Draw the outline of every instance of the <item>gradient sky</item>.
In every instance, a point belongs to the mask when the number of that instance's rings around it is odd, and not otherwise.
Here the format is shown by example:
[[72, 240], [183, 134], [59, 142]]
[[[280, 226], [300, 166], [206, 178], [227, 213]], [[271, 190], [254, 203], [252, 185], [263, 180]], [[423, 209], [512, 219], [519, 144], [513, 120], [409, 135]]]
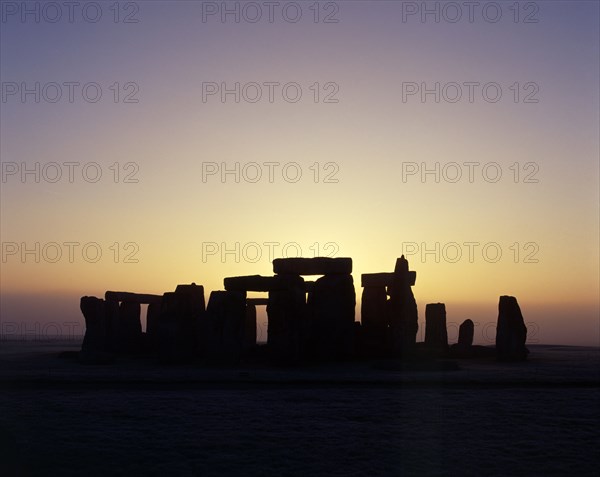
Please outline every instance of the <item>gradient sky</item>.
[[[449, 2], [425, 2], [429, 8], [440, 8], [440, 21], [402, 13], [421, 2], [347, 1], [318, 3], [320, 22], [314, 23], [314, 2], [298, 2], [303, 17], [295, 24], [285, 20], [278, 6], [271, 24], [263, 1], [263, 19], [255, 23], [201, 14], [215, 2], [140, 1], [119, 3], [120, 21], [130, 12], [135, 23], [114, 22], [114, 2], [99, 2], [103, 16], [95, 23], [86, 20], [78, 8], [71, 23], [64, 4], [60, 21], [50, 22], [56, 12], [42, 2], [27, 2], [28, 8], [40, 8], [39, 23], [32, 14], [21, 18], [21, 2], [1, 2], [4, 15], [0, 28], [1, 129], [0, 152], [4, 172], [1, 187], [1, 324], [4, 333], [12, 333], [16, 324], [30, 331], [49, 323], [78, 323], [83, 332], [79, 296], [102, 296], [107, 289], [159, 294], [191, 281], [204, 285], [207, 297], [229, 275], [272, 274], [268, 243], [277, 243], [274, 254], [281, 257], [284, 244], [298, 243], [304, 257], [332, 253], [352, 257], [360, 318], [360, 273], [392, 271], [396, 258], [417, 243], [419, 252], [406, 255], [418, 278], [414, 290], [422, 323], [426, 302], [445, 302], [451, 326], [469, 317], [478, 323], [475, 342], [492, 342], [499, 295], [516, 295], [530, 329], [529, 342], [600, 345], [599, 302], [599, 4], [595, 1], [518, 2], [519, 22], [515, 22], [515, 2], [498, 2], [503, 16], [493, 24], [477, 6], [472, 23], [464, 6], [462, 20], [451, 23]], [[299, 83], [303, 97], [296, 103], [287, 102], [278, 87], [272, 104], [263, 85], [263, 99], [255, 103], [216, 95], [203, 99], [203, 83]], [[262, 164], [263, 178], [256, 183], [217, 175], [203, 178], [203, 163]], [[464, 96], [458, 103], [415, 95], [402, 99], [407, 83], [433, 85], [460, 84]], [[434, 168], [436, 164], [460, 163], [464, 177], [456, 183], [432, 175], [402, 176], [409, 166]], [[43, 88], [52, 82], [62, 85], [63, 98], [57, 102], [9, 93], [13, 85]], [[499, 102], [486, 102], [479, 86], [471, 103], [464, 82], [497, 83], [503, 92]], [[85, 101], [78, 86], [72, 103], [65, 82], [98, 83], [103, 97], [96, 103]], [[56, 182], [19, 175], [23, 163], [32, 170], [36, 163], [54, 178], [50, 162], [61, 164], [62, 179]], [[82, 245], [93, 242], [103, 250], [101, 260], [91, 264], [82, 257]], [[90, 162], [100, 165], [103, 177], [96, 183], [85, 181], [80, 171]], [[281, 172], [288, 163], [297, 163], [303, 172], [299, 182], [287, 182]], [[327, 82], [337, 84], [336, 103], [324, 103]], [[23, 244], [32, 249], [40, 243], [39, 264], [34, 254], [21, 256]], [[219, 254], [224, 245], [233, 250], [238, 242], [241, 256]], [[64, 162], [78, 162], [72, 184]], [[135, 82], [137, 103], [124, 103], [124, 96], [131, 91]], [[62, 259], [50, 264], [56, 250], [50, 243], [61, 243]], [[71, 264], [65, 242], [79, 243]], [[269, 184], [266, 163], [276, 163], [274, 182]], [[433, 250], [438, 242], [440, 254], [421, 255], [422, 245]], [[471, 183], [465, 162], [478, 163]], [[137, 263], [124, 263], [126, 253], [136, 250]], [[333, 170], [338, 183], [324, 183], [324, 176]], [[315, 102], [311, 86], [319, 82], [320, 100]], [[503, 176], [496, 182], [487, 181], [499, 167]], [[136, 184], [122, 181], [135, 168]], [[483, 165], [495, 162], [488, 177], [482, 174]], [[475, 242], [473, 260], [469, 261], [467, 243]], [[118, 82], [120, 94], [116, 104], [111, 86]], [[336, 24], [321, 21], [335, 10]], [[456, 170], [447, 165], [446, 178], [453, 178]], [[114, 182], [114, 163], [120, 170], [119, 182]], [[219, 249], [216, 255], [205, 254], [215, 243]], [[315, 162], [320, 172], [318, 183], [314, 181]], [[531, 91], [536, 103], [523, 101]], [[515, 82], [521, 94], [515, 103]], [[114, 243], [120, 251], [115, 264]]]

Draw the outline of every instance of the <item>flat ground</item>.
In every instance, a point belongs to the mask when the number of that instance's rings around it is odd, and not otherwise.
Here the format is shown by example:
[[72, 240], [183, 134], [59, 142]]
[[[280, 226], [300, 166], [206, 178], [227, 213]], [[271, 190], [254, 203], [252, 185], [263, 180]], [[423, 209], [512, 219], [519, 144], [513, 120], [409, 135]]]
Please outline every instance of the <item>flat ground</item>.
[[452, 360], [452, 365], [430, 370], [406, 370], [394, 362], [370, 362], [282, 369], [247, 364], [234, 367], [160, 366], [148, 360], [124, 359], [112, 365], [88, 366], [58, 356], [60, 351], [78, 349], [73, 343], [5, 343], [0, 343], [0, 475], [68, 476], [152, 475], [295, 475], [302, 476], [325, 475], [499, 475], [595, 475], [600, 465], [600, 348], [530, 345], [530, 359], [523, 363], [498, 363], [492, 359]]

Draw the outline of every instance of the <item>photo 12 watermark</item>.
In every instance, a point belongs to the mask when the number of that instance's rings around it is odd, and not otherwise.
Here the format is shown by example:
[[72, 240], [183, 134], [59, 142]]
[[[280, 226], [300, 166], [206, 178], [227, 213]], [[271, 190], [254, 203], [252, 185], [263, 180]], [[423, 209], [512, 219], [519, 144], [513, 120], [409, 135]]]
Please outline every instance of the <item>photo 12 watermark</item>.
[[422, 263], [447, 263], [451, 264], [462, 263], [489, 263], [493, 264], [501, 262], [510, 263], [539, 264], [540, 245], [535, 241], [515, 242], [504, 245], [494, 241], [483, 242], [479, 241], [449, 241], [447, 242], [401, 242], [402, 253], [409, 260], [413, 260]]
[[497, 183], [503, 180], [507, 182], [529, 184], [536, 184], [540, 182], [538, 175], [540, 168], [538, 163], [529, 161], [523, 163], [515, 162], [506, 167], [496, 162], [483, 162], [474, 161], [458, 163], [454, 161], [449, 162], [422, 163], [412, 162], [402, 162], [402, 182], [407, 183], [411, 182], [432, 183]]
[[93, 104], [110, 102], [114, 103], [135, 104], [139, 103], [138, 95], [140, 90], [139, 84], [135, 81], [115, 82], [102, 84], [94, 81], [85, 82], [77, 81], [52, 81], [48, 82], [30, 81], [4, 81], [1, 85], [1, 100], [3, 104], [41, 104], [45, 103], [52, 104], [67, 104], [82, 103]]
[[132, 24], [140, 22], [140, 8], [141, 2], [121, 1], [87, 1], [83, 2], [75, 1], [4, 1], [0, 2], [0, 15], [1, 23], [6, 24], [12, 23], [61, 24], [87, 23], [94, 24], [101, 22], [106, 22]]
[[506, 102], [530, 104], [536, 104], [540, 102], [539, 96], [540, 88], [539, 83], [532, 81], [520, 82], [516, 81], [510, 84], [503, 84], [493, 81], [483, 83], [478, 81], [464, 81], [460, 82], [452, 81], [443, 83], [439, 82], [430, 82], [402, 81], [402, 103], [457, 103], [484, 103], [493, 104], [501, 102]]
[[302, 181], [315, 183], [334, 184], [339, 183], [338, 174], [340, 170], [339, 164], [335, 162], [320, 163], [316, 162], [307, 167], [295, 162], [274, 162], [250, 162], [243, 163], [237, 162], [232, 163], [202, 162], [202, 183], [217, 182], [224, 183], [249, 183], [253, 184], [260, 183], [297, 183]]
[[335, 242], [316, 242], [309, 244], [302, 245], [297, 242], [283, 242], [268, 241], [264, 242], [252, 241], [247, 242], [202, 242], [202, 262], [206, 263], [210, 261], [224, 263], [256, 263], [263, 261], [270, 264], [276, 258], [315, 257], [336, 257], [339, 252], [340, 246]]
[[24, 264], [31, 263], [47, 263], [51, 264], [62, 263], [88, 263], [93, 264], [101, 262], [109, 262], [127, 264], [136, 264], [140, 262], [139, 254], [140, 248], [139, 243], [131, 241], [103, 244], [93, 241], [88, 242], [70, 241], [28, 242], [2, 241], [1, 246], [2, 263], [20, 263]]
[[108, 166], [103, 166], [96, 162], [85, 162], [69, 161], [60, 163], [52, 161], [44, 163], [38, 162], [29, 163], [23, 162], [6, 161], [0, 163], [1, 183], [53, 183], [97, 183], [102, 181], [106, 182], [130, 184], [139, 182], [138, 174], [140, 168], [138, 163], [134, 162], [119, 163], [115, 162]]
[[284, 103], [293, 104], [301, 102], [306, 103], [316, 103], [335, 104], [339, 103], [338, 94], [340, 90], [339, 84], [332, 81], [307, 83], [303, 84], [293, 81], [286, 82], [274, 81], [251, 81], [243, 83], [237, 81], [231, 82], [204, 81], [202, 85], [202, 103], [216, 102], [227, 103], [248, 103], [252, 104], [261, 103]]
[[[474, 326], [474, 332], [475, 341], [482, 342], [486, 344], [495, 344], [496, 336], [497, 322], [488, 322], [482, 323], [472, 319]], [[540, 326], [535, 322], [526, 322], [525, 325], [527, 329], [527, 344], [534, 344], [539, 343]], [[446, 326], [449, 344], [456, 343], [458, 340], [460, 323], [456, 322], [448, 322]], [[426, 326], [425, 322], [419, 322], [418, 338], [423, 342], [425, 338], [425, 332]]]
[[225, 24], [242, 23], [252, 24], [263, 23], [283, 23], [294, 24], [302, 22], [333, 24], [340, 22], [340, 2], [322, 1], [259, 1], [202, 1], [202, 23], [221, 23]]
[[540, 22], [540, 2], [522, 1], [487, 1], [483, 2], [473, 1], [401, 1], [402, 23], [447, 23], [451, 24], [462, 23], [482, 23], [495, 24], [501, 22], [529, 24], [535, 24]]
[[82, 323], [71, 321], [60, 322], [52, 321], [43, 323], [38, 321], [31, 322], [23, 321], [2, 321], [0, 324], [0, 341], [26, 341], [33, 342], [38, 341], [61, 340], [69, 340], [78, 341], [82, 339], [85, 329]]

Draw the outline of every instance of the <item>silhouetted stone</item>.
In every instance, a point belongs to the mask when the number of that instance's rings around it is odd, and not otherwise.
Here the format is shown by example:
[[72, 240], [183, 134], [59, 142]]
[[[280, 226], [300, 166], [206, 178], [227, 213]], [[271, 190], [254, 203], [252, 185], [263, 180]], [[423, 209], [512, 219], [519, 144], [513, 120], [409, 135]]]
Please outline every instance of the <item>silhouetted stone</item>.
[[243, 347], [246, 316], [246, 293], [242, 291], [212, 291], [210, 296], [206, 312], [206, 324], [205, 345], [207, 357], [211, 360], [230, 362], [239, 360]]
[[[393, 285], [397, 272], [382, 272], [380, 273], [370, 273], [361, 275], [361, 283], [362, 287], [387, 287]], [[416, 281], [416, 271], [409, 271], [404, 275], [400, 274], [407, 277], [406, 280], [410, 286], [414, 286]]]
[[247, 302], [246, 307], [246, 311], [244, 327], [244, 331], [243, 350], [246, 351], [255, 347], [256, 345], [257, 319], [256, 306], [252, 304]]
[[160, 321], [162, 298], [161, 296], [161, 302], [149, 304], [147, 309], [146, 332], [147, 341], [149, 350], [153, 353], [158, 353], [159, 345]]
[[391, 341], [392, 353], [397, 356], [407, 355], [414, 353], [418, 328], [418, 314], [417, 305], [411, 288], [412, 276], [408, 269], [408, 263], [403, 256], [397, 260], [395, 270], [395, 276], [393, 284], [388, 287], [388, 293], [390, 297], [387, 303], [388, 315], [391, 331]]
[[105, 291], [105, 301], [129, 302], [142, 304], [161, 303], [162, 297], [161, 295], [145, 294], [132, 293], [128, 292]]
[[86, 328], [81, 351], [87, 354], [102, 353], [107, 351], [106, 313], [104, 300], [90, 296], [85, 296], [80, 298], [80, 308], [84, 316]]
[[296, 258], [280, 258], [273, 260], [273, 267], [274, 273], [281, 274], [308, 275], [343, 274], [348, 274], [352, 273], [352, 258], [334, 258], [326, 257], [304, 258], [298, 257]]
[[306, 294], [302, 277], [295, 275], [277, 275], [280, 284], [279, 288], [269, 291], [269, 301], [267, 307], [268, 322], [267, 343], [272, 360], [279, 364], [295, 364], [301, 359], [306, 335]]
[[224, 286], [227, 291], [241, 291], [266, 292], [278, 289], [282, 289], [282, 282], [275, 277], [268, 277], [256, 275], [247, 276], [229, 277], [224, 279]]
[[384, 357], [389, 353], [390, 337], [390, 332], [387, 309], [387, 295], [385, 287], [381, 286], [370, 286], [363, 289], [361, 304], [361, 352], [366, 357]]
[[175, 292], [168, 292], [163, 295], [159, 325], [159, 358], [162, 362], [171, 363], [191, 360], [199, 351], [199, 337], [205, 314], [204, 303], [204, 290], [202, 286], [193, 284], [189, 285], [178, 285]]
[[361, 301], [361, 318], [362, 326], [367, 329], [374, 328], [382, 328], [384, 329], [388, 327], [388, 323], [386, 311], [387, 294], [384, 286], [370, 286], [364, 288]]
[[448, 351], [448, 341], [446, 323], [446, 314], [445, 305], [442, 303], [436, 303], [434, 304], [427, 304], [425, 314], [426, 323], [425, 334], [425, 344], [429, 349], [438, 351], [444, 353]]
[[474, 334], [474, 324], [472, 320], [468, 319], [461, 324], [459, 328], [458, 345], [466, 348], [472, 346], [473, 342]]
[[352, 275], [335, 274], [337, 275], [326, 275], [316, 280], [314, 290], [309, 294], [310, 308], [312, 313], [311, 334], [311, 340], [313, 347], [314, 357], [321, 360], [340, 359], [346, 359], [352, 356], [354, 348], [354, 323], [356, 298]]
[[256, 306], [264, 306], [268, 305], [268, 298], [247, 298], [246, 302], [249, 304]]
[[138, 353], [141, 348], [142, 331], [141, 324], [141, 310], [140, 303], [123, 301], [119, 307], [119, 325], [117, 337], [117, 349], [122, 353]]
[[529, 352], [525, 346], [527, 331], [521, 311], [516, 298], [512, 296], [501, 296], [499, 303], [499, 313], [497, 325], [496, 342], [496, 351], [499, 360], [524, 360]]

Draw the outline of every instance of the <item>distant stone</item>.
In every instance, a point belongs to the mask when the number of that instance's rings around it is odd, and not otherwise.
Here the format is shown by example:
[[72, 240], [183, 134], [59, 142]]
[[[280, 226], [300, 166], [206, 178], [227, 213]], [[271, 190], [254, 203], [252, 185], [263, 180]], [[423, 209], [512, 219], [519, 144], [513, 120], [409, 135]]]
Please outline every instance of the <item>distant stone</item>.
[[448, 348], [448, 342], [446, 322], [446, 314], [445, 305], [442, 303], [436, 303], [434, 304], [427, 304], [425, 314], [426, 323], [425, 336], [425, 345], [430, 349], [442, 352], [447, 352]]
[[352, 274], [352, 258], [334, 258], [326, 257], [304, 258], [298, 257], [296, 258], [280, 258], [273, 260], [273, 267], [274, 273], [281, 274], [310, 275], [345, 274]]
[[461, 324], [459, 328], [458, 345], [466, 348], [471, 347], [473, 343], [474, 333], [474, 324], [472, 320], [468, 319]]
[[516, 298], [512, 296], [501, 296], [499, 303], [499, 313], [497, 325], [496, 340], [496, 350], [498, 359], [508, 361], [513, 361], [524, 360], [529, 352], [525, 345], [527, 335], [527, 331], [521, 311]]

